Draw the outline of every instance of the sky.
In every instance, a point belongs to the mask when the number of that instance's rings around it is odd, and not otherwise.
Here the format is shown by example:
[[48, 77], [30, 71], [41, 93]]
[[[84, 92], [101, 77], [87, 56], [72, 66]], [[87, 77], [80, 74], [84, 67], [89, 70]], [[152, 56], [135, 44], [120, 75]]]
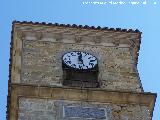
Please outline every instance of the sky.
[[160, 120], [160, 83], [159, 78], [160, 72], [159, 67], [160, 69], [160, 42], [159, 38], [160, 32], [160, 1], [156, 0], [112, 0], [114, 1], [108, 0], [25, 0], [27, 1], [19, 0], [0, 0], [0, 47], [0, 109], [0, 120], [5, 120], [6, 114], [6, 107], [8, 90], [9, 60], [9, 56], [11, 32], [12, 20], [23, 21], [27, 21], [52, 23], [73, 24], [81, 25], [98, 26], [104, 27], [134, 29], [139, 29], [142, 33], [142, 40], [139, 53], [139, 57], [138, 68], [140, 77], [144, 91], [147, 92], [157, 93], [157, 97], [153, 115], [153, 120]]

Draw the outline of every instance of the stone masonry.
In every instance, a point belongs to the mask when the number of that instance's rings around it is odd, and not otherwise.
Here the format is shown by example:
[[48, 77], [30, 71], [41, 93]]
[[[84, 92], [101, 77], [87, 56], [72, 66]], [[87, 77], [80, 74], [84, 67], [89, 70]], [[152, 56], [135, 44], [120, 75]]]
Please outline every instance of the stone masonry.
[[[21, 52], [20, 57], [17, 61], [21, 61], [21, 63], [17, 63], [15, 67], [19, 67], [18, 79], [16, 74], [13, 83], [37, 84], [42, 85], [53, 85], [62, 86], [63, 77], [62, 64], [62, 58], [63, 54], [69, 51], [85, 51], [93, 54], [98, 58], [99, 72], [99, 79], [101, 89], [124, 91], [132, 91], [141, 92], [142, 90], [141, 84], [139, 78], [137, 71], [135, 58], [134, 54], [136, 47], [136, 43], [133, 42], [140, 42], [139, 33], [132, 33], [120, 32], [108, 31], [90, 30], [73, 28], [55, 27], [49, 27], [39, 26], [33, 27], [25, 25], [26, 26], [16, 27], [17, 33], [16, 40], [17, 38], [17, 44], [22, 47], [14, 50], [15, 54], [20, 54], [17, 52]], [[81, 40], [77, 42], [77, 36], [81, 38]]]
[[[19, 109], [18, 116], [19, 116], [18, 120], [150, 120], [149, 116], [149, 112], [147, 107], [145, 106], [134, 105], [120, 104], [105, 104], [84, 102], [66, 101], [62, 100], [58, 101], [49, 99], [21, 98], [20, 97], [19, 104]], [[86, 115], [87, 111], [86, 111], [82, 113], [80, 112], [82, 108], [87, 110], [90, 108], [92, 111], [90, 111], [90, 113], [92, 112], [93, 113], [93, 107], [96, 112], [97, 115]], [[67, 116], [65, 113], [68, 108], [69, 115]], [[70, 109], [69, 108], [75, 109], [73, 111]], [[73, 108], [76, 106], [76, 109]], [[78, 109], [79, 106], [79, 111]], [[99, 107], [99, 111], [98, 109]]]
[[[35, 23], [29, 22], [21, 22], [15, 21], [13, 23], [12, 34], [9, 82], [7, 120], [152, 120], [152, 114], [156, 97], [156, 93], [148, 93], [144, 92], [142, 87], [137, 69], [138, 56], [138, 52], [140, 44], [141, 34], [139, 31], [116, 29], [102, 28], [98, 27], [98, 28], [83, 26], [56, 24]], [[98, 60], [98, 81], [100, 84], [99, 88], [83, 88], [63, 86], [63, 81], [62, 56], [69, 51], [82, 51], [93, 54]]]

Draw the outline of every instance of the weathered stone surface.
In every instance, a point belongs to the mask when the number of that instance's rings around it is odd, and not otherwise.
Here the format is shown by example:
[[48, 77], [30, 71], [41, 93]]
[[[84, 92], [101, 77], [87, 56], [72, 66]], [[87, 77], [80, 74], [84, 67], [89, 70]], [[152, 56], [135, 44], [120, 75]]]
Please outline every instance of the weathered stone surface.
[[[15, 56], [13, 56], [13, 61], [12, 78], [12, 82], [17, 83], [31, 84], [38, 85], [53, 85], [62, 86], [63, 78], [62, 61], [62, 57], [64, 53], [71, 51], [84, 51], [95, 55], [98, 59], [99, 74], [98, 79], [101, 88], [109, 90], [132, 91], [141, 92], [142, 90], [136, 68], [136, 58], [134, 53], [136, 50], [137, 44], [139, 44], [139, 33], [134, 33], [106, 31], [79, 29], [74, 28], [56, 27], [38, 26], [22, 25], [16, 25], [14, 34], [14, 38], [15, 42], [13, 52], [15, 52]], [[134, 85], [130, 87], [129, 81]], [[132, 82], [132, 77], [134, 77], [134, 82]], [[132, 42], [134, 38], [136, 42]], [[126, 80], [126, 76], [128, 76], [127, 81]]]
[[[116, 88], [123, 91], [127, 90], [134, 91], [140, 91], [140, 85], [138, 83], [134, 83], [134, 84], [131, 88], [130, 85], [125, 83], [123, 76], [132, 76], [134, 71], [131, 57], [132, 57], [130, 53], [128, 48], [119, 48], [118, 50], [113, 47], [100, 46], [85, 44], [73, 44], [59, 43], [48, 41], [38, 41], [24, 40], [23, 43], [22, 61], [21, 82], [24, 83], [30, 84], [49, 85], [60, 85], [63, 80], [62, 75], [63, 77], [63, 73], [61, 65], [62, 65], [62, 59], [63, 54], [69, 51], [77, 51], [77, 50], [90, 52], [91, 53], [95, 55], [98, 59], [99, 71], [99, 80], [102, 84], [101, 88], [112, 90], [116, 90]], [[138, 76], [139, 75], [135, 74], [135, 80], [139, 81]], [[114, 83], [112, 84], [107, 84], [110, 82]], [[131, 79], [128, 77], [128, 81], [129, 80]], [[134, 87], [134, 85], [139, 87]]]
[[54, 101], [46, 99], [32, 99], [20, 98], [19, 101], [19, 107], [18, 116], [18, 120], [56, 120], [56, 106], [54, 105]]
[[89, 119], [96, 120], [150, 120], [148, 108], [144, 106], [135, 105], [121, 104], [106, 104], [90, 102], [71, 101], [59, 100], [46, 99], [32, 98], [20, 98], [19, 101], [19, 105], [18, 120], [37, 120], [35, 119], [42, 120], [91, 120]]
[[[140, 40], [140, 33], [119, 31], [91, 29], [67, 27], [39, 25], [14, 23], [13, 28], [13, 42], [11, 54], [11, 65], [10, 69], [11, 71], [9, 87], [9, 110], [8, 115], [9, 120], [83, 120], [151, 120], [156, 94], [148, 93], [143, 93], [143, 92], [136, 66]], [[92, 88], [68, 87], [63, 85], [64, 73], [62, 67], [62, 56], [68, 51], [82, 51], [90, 53], [97, 57], [98, 61], [98, 80], [99, 88]]]
[[[155, 94], [147, 93], [140, 93], [124, 92], [110, 91], [95, 89], [66, 88], [66, 87], [57, 87], [40, 86], [32, 85], [20, 84], [22, 85], [16, 84], [12, 84], [11, 99], [10, 111], [10, 116], [11, 120], [16, 120], [16, 118], [18, 118], [19, 109], [20, 105], [16, 103], [23, 102], [21, 103], [25, 103], [22, 101], [32, 101], [33, 98], [35, 100], [33, 100], [37, 105], [38, 103], [37, 107], [35, 106], [33, 107], [41, 110], [39, 102], [40, 101], [42, 100], [47, 101], [51, 100], [52, 101], [75, 101], [74, 103], [78, 104], [79, 106], [83, 105], [85, 108], [85, 106], [90, 107], [94, 107], [88, 104], [88, 103], [92, 104], [96, 104], [98, 108], [102, 108], [106, 107], [104, 105], [112, 105], [114, 108], [116, 113], [114, 114], [118, 114], [117, 111], [121, 111], [123, 109], [130, 109], [125, 106], [131, 105], [130, 106], [133, 110], [132, 105], [143, 106], [145, 109], [144, 113], [145, 115], [147, 111], [148, 116], [145, 117], [151, 117], [152, 112], [155, 99]], [[107, 110], [109, 110], [107, 115], [110, 114], [110, 107], [107, 107], [106, 111]], [[22, 107], [25, 109], [27, 104], [22, 104]], [[55, 106], [59, 106], [58, 102], [55, 102]], [[68, 106], [73, 106], [73, 104], [64, 104]], [[63, 113], [63, 111], [60, 112], [55, 114], [59, 116], [59, 113]], [[23, 120], [23, 113], [21, 113], [22, 116], [19, 118], [22, 118]], [[44, 106], [50, 106], [45, 103]], [[30, 106], [27, 109], [33, 108]], [[56, 120], [60, 120], [62, 119], [58, 119]], [[42, 110], [45, 111], [45, 110], [46, 109]], [[71, 118], [67, 119], [70, 120], [70, 119]], [[137, 113], [132, 113], [135, 114]], [[28, 116], [31, 117], [33, 116]], [[115, 119], [110, 119], [113, 120]]]

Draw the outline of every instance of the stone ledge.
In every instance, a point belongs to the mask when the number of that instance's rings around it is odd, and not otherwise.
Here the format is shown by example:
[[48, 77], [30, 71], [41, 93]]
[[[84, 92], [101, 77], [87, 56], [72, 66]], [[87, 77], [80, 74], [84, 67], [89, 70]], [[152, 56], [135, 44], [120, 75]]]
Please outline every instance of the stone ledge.
[[11, 107], [9, 113], [11, 118], [15, 119], [16, 115], [17, 117], [18, 105], [17, 106], [18, 99], [19, 97], [34, 98], [48, 98], [56, 100], [67, 100], [76, 101], [95, 102], [103, 103], [120, 104], [136, 104], [145, 106], [149, 107], [150, 114], [152, 114], [155, 102], [156, 96], [158, 96], [154, 93], [143, 93], [125, 92], [109, 91], [97, 89], [83, 89], [64, 87], [55, 87], [39, 86], [16, 84], [11, 84], [11, 92], [12, 96], [11, 97], [11, 102], [12, 100], [10, 107]]

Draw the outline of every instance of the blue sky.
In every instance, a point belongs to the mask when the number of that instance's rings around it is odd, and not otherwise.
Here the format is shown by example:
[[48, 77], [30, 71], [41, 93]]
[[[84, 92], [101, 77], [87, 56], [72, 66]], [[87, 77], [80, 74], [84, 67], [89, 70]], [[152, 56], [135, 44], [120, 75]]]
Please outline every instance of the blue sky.
[[[142, 33], [142, 40], [139, 57], [138, 68], [142, 84], [145, 92], [149, 92], [158, 93], [155, 107], [153, 120], [160, 120], [160, 83], [159, 79], [160, 71], [160, 53], [159, 55], [160, 47], [159, 45], [160, 43], [159, 37], [160, 33], [160, 1], [156, 0], [130, 0], [130, 2], [136, 1], [141, 3], [134, 5], [126, 1], [128, 0], [124, 0], [125, 4], [122, 5], [118, 4], [114, 4], [107, 3], [112, 0], [96, 0], [94, 1], [108, 2], [105, 4], [82, 4], [87, 1], [92, 2], [95, 0], [29, 0], [25, 1], [19, 0], [1, 0], [0, 5], [0, 38], [1, 42], [0, 47], [0, 53], [1, 57], [0, 62], [0, 120], [5, 120], [6, 104], [7, 93], [8, 83], [8, 76], [9, 52], [11, 33], [11, 26], [13, 20], [26, 21], [50, 22], [54, 23], [73, 24], [79, 24], [83, 25], [108, 27], [119, 28], [126, 28], [139, 29]], [[114, 3], [121, 0], [113, 0]], [[142, 2], [147, 2], [147, 4], [142, 4]], [[156, 4], [152, 3], [156, 2]]]

